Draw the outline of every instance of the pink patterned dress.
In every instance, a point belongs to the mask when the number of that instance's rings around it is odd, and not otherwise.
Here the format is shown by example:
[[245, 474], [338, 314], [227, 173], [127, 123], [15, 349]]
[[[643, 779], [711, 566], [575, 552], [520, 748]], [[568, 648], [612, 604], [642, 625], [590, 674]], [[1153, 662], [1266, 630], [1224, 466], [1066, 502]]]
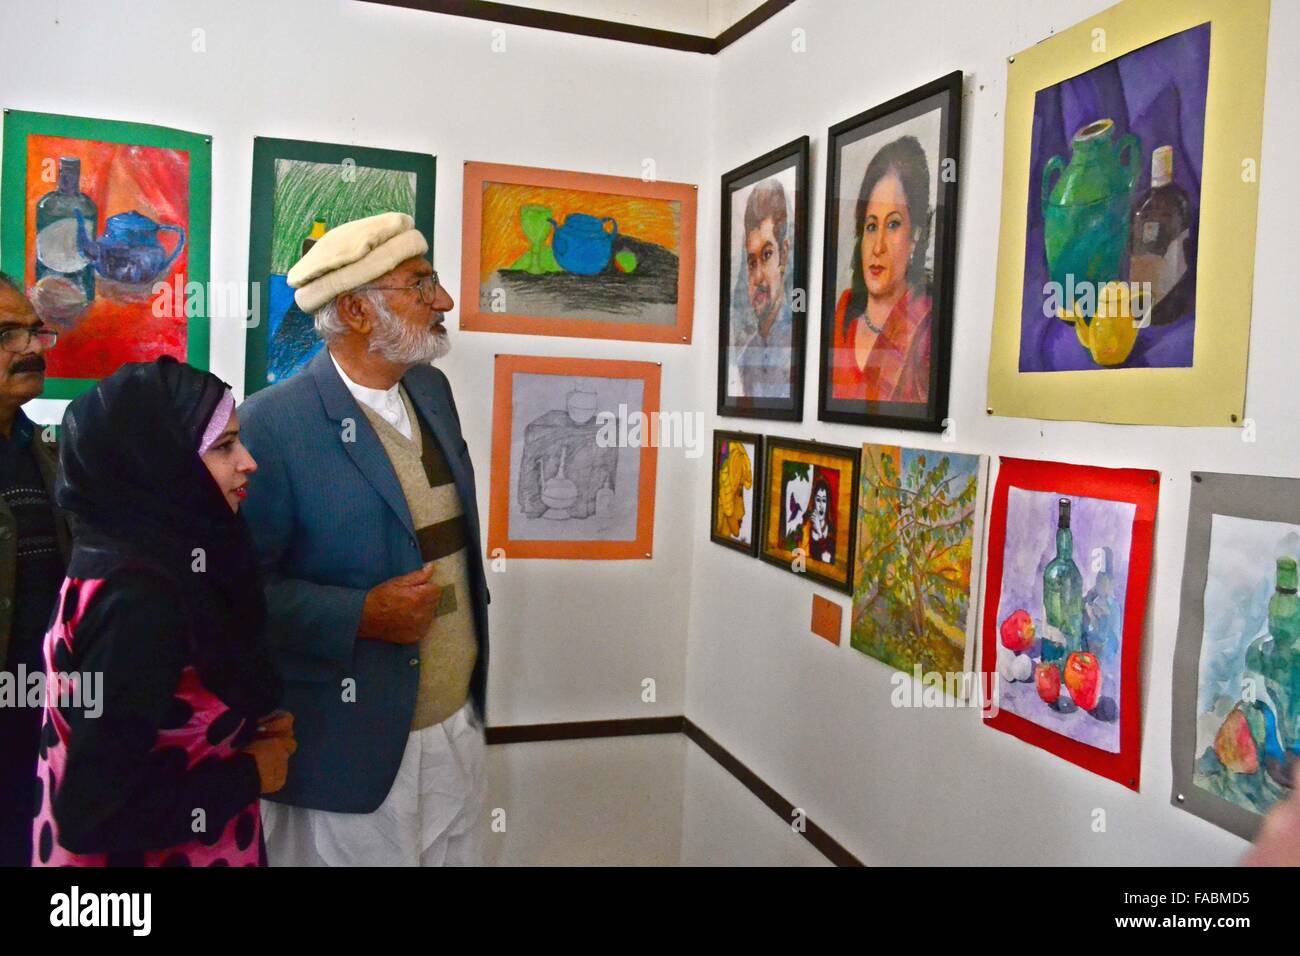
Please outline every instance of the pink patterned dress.
[[[240, 717], [202, 683], [195, 668], [175, 658], [171, 671], [155, 671], [153, 685], [163, 689], [174, 680], [171, 701], [160, 701], [155, 711], [163, 716], [154, 723], [131, 716], [132, 733], [138, 741], [154, 725], [154, 743], [118, 753], [113, 727], [115, 701], [130, 699], [135, 707], [140, 697], [125, 681], [148, 684], [151, 676], [140, 672], [162, 656], [127, 618], [112, 618], [116, 631], [102, 625], [94, 640], [134, 641], [143, 646], [126, 650], [141, 655], [129, 675], [104, 673], [103, 714], [92, 717], [57, 706], [55, 673], [71, 674], [79, 681], [90, 670], [79, 651], [77, 631], [105, 580], [65, 578], [44, 644], [48, 696], [46, 701], [37, 772], [33, 848], [34, 866], [258, 866], [262, 859], [256, 761], [238, 751], [255, 730], [254, 721]], [[118, 598], [127, 604], [115, 613], [139, 615], [138, 626], [167, 613], [128, 593]], [[78, 836], [80, 842], [103, 844], [97, 852], [73, 852], [60, 841], [74, 818], [94, 837]], [[72, 757], [80, 735], [105, 735], [98, 752]], [[56, 804], [61, 788], [75, 784], [81, 789], [72, 806]], [[91, 830], [79, 816], [96, 814], [107, 802], [113, 809]], [[173, 613], [170, 628], [185, 621]], [[56, 809], [65, 817], [62, 833]], [[80, 775], [75, 782], [68, 777], [69, 770]], [[115, 680], [123, 693], [114, 692]]]

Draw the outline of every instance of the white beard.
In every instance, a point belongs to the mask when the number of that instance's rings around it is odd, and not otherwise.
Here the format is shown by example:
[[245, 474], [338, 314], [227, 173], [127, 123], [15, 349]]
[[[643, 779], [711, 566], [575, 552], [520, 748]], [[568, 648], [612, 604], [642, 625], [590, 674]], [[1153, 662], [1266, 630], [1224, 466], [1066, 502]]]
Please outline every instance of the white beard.
[[394, 315], [385, 302], [378, 297], [370, 301], [376, 313], [377, 323], [370, 337], [369, 350], [396, 364], [410, 366], [431, 363], [443, 357], [450, 351], [451, 343], [445, 328], [437, 329], [416, 327]]

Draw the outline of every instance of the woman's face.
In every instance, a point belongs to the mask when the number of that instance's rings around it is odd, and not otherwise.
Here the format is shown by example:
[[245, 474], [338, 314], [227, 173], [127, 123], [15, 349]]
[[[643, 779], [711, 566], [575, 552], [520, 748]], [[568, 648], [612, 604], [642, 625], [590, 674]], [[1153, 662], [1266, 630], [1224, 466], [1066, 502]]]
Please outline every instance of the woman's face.
[[819, 488], [816, 493], [815, 498], [815, 514], [820, 518], [824, 519], [828, 510], [828, 496], [825, 490]]
[[247, 493], [247, 479], [257, 468], [256, 462], [239, 439], [239, 423], [236, 413], [232, 412], [226, 428], [206, 453], [201, 456], [231, 509], [236, 512]]
[[912, 224], [902, 183], [897, 174], [891, 171], [876, 183], [868, 198], [861, 249], [863, 274], [870, 297], [890, 298], [905, 291], [908, 267], [914, 247]]

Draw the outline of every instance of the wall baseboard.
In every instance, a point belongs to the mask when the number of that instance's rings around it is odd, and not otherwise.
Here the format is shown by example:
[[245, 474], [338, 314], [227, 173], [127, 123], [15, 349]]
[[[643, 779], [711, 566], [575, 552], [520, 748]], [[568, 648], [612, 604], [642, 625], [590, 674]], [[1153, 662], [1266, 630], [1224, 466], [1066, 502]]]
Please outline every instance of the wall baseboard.
[[[684, 716], [616, 719], [591, 721], [490, 727], [486, 729], [487, 745], [675, 733], [682, 733], [711, 757], [788, 825], [792, 822], [796, 807], [704, 731]], [[836, 866], [859, 867], [864, 865], [861, 861], [809, 818], [805, 817], [801, 836]]]
[[590, 721], [490, 727], [485, 729], [487, 745], [611, 737], [677, 733], [683, 732], [684, 716], [665, 716], [660, 717], [614, 719]]

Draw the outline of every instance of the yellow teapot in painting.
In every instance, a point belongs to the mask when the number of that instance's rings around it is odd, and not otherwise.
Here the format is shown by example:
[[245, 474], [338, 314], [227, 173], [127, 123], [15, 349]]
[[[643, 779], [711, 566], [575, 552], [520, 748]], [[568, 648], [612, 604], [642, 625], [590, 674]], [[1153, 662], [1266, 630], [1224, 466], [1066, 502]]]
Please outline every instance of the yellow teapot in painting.
[[1079, 301], [1074, 304], [1074, 325], [1078, 339], [1097, 364], [1104, 367], [1114, 367], [1123, 364], [1133, 351], [1141, 324], [1142, 303], [1140, 297], [1133, 294], [1127, 284], [1120, 282], [1109, 282], [1099, 289], [1095, 310], [1090, 320], [1085, 315]]

